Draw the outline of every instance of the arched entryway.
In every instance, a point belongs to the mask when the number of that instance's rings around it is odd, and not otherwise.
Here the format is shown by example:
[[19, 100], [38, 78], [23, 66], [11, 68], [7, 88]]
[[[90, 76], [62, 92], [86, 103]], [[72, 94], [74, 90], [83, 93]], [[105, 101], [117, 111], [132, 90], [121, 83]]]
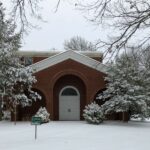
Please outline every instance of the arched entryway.
[[73, 86], [66, 86], [62, 88], [59, 94], [59, 120], [80, 120], [80, 94], [78, 90], [78, 89]]
[[[82, 116], [83, 110], [86, 104], [86, 87], [82, 79], [75, 75], [71, 75], [65, 75], [60, 77], [55, 83], [53, 89], [53, 119], [56, 120], [79, 120], [83, 118]], [[72, 100], [71, 98], [72, 96]]]

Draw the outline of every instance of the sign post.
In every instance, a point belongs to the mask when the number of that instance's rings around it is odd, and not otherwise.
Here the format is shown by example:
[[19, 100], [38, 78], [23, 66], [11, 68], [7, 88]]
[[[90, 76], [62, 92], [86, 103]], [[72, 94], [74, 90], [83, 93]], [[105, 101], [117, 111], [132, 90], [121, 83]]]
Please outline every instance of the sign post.
[[42, 121], [41, 117], [39, 117], [33, 116], [31, 122], [32, 125], [35, 125], [35, 141], [37, 138], [37, 125], [41, 125]]
[[37, 138], [37, 125], [35, 125], [35, 141]]

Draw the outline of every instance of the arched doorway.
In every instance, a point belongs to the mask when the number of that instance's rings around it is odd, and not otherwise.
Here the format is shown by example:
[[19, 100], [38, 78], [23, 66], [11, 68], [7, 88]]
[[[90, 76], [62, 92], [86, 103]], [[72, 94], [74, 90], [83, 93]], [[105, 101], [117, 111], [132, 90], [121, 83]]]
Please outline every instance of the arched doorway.
[[80, 120], [80, 94], [77, 88], [76, 88], [72, 86], [64, 86], [66, 87], [62, 88], [59, 94], [59, 120]]
[[[54, 120], [58, 120], [62, 119], [58, 116], [60, 116], [59, 108], [60, 104], [59, 103], [60, 97], [63, 98], [63, 96], [67, 96], [66, 97], [68, 96], [62, 94], [65, 94], [67, 92], [68, 94], [68, 90], [72, 89], [72, 93], [73, 91], [77, 93], [78, 98], [79, 102], [79, 115], [80, 115], [78, 120], [83, 119], [82, 112], [83, 114], [83, 109], [85, 108], [86, 102], [86, 87], [82, 79], [75, 75], [69, 74], [67, 75], [61, 76], [55, 83], [53, 89], [53, 118]], [[70, 119], [65, 119], [68, 120]], [[70, 111], [69, 109], [68, 111]], [[76, 118], [75, 120], [77, 120]], [[68, 98], [69, 100], [69, 97]]]

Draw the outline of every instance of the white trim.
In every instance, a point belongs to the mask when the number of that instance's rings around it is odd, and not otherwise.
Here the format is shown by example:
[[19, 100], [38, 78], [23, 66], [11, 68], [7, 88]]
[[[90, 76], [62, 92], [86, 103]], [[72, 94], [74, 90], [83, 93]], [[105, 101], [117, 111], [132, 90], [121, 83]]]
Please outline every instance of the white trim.
[[106, 66], [104, 65], [100, 62], [93, 59], [89, 57], [84, 55], [77, 52], [71, 51], [66, 51], [61, 53], [60, 53], [45, 59], [36, 63], [31, 65], [31, 66], [34, 71], [34, 73], [38, 72], [52, 66], [56, 64], [64, 61], [68, 59], [71, 59], [80, 63], [84, 65], [99, 71], [105, 73], [106, 73]]
[[79, 90], [75, 87], [73, 86], [66, 86], [62, 88], [59, 94], [59, 97], [63, 96], [62, 95], [62, 93], [65, 89], [70, 88], [74, 89], [77, 93], [77, 96], [81, 97], [80, 96]]

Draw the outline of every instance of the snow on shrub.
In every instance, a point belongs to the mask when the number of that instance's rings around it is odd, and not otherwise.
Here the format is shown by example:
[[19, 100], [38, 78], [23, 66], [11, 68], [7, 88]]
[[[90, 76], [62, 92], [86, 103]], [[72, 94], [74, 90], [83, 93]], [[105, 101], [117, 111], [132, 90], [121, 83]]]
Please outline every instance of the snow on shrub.
[[5, 120], [11, 120], [11, 112], [9, 110], [5, 110], [4, 112], [3, 110], [3, 114], [2, 119]]
[[45, 107], [40, 107], [36, 114], [34, 115], [37, 117], [41, 117], [42, 118], [42, 122], [45, 123], [50, 121], [49, 116], [50, 118], [50, 115], [47, 111]]
[[84, 107], [86, 108], [83, 110], [83, 116], [85, 120], [89, 123], [95, 124], [99, 124], [103, 122], [104, 118], [104, 115], [102, 109], [99, 105], [94, 102], [90, 104]]

